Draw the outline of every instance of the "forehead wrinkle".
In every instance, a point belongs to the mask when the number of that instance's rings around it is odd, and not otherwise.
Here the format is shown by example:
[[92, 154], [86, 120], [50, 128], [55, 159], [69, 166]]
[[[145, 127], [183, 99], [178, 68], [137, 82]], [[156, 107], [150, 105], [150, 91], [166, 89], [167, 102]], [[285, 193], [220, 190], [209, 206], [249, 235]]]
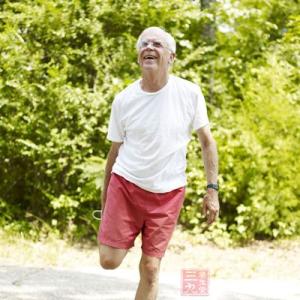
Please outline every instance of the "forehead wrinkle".
[[145, 38], [147, 39], [142, 38], [141, 41], [154, 42], [164, 42], [160, 39], [154, 38]]

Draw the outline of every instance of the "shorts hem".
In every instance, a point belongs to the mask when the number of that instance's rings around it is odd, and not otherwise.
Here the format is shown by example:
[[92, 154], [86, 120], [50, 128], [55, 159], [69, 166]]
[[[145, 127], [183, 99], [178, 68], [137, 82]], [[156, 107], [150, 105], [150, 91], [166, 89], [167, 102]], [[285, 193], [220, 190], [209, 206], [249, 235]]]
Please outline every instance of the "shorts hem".
[[152, 257], [161, 258], [164, 256], [165, 252], [156, 253], [152, 253], [144, 250], [143, 248], [142, 251], [145, 255]]
[[101, 243], [101, 244], [109, 246], [114, 248], [121, 249], [125, 249], [127, 250], [133, 247], [134, 245], [135, 244], [121, 243], [120, 243], [109, 240], [101, 238], [97, 240]]

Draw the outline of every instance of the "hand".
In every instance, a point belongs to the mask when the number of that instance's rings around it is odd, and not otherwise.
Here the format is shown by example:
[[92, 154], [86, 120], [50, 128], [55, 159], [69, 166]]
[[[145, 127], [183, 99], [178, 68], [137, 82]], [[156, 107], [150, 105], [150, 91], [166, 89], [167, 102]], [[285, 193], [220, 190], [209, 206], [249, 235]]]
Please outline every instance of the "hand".
[[202, 207], [203, 213], [207, 219], [208, 226], [209, 225], [211, 225], [217, 218], [219, 214], [220, 207], [218, 197], [218, 192], [212, 189], [208, 189], [208, 190], [203, 200], [203, 209]]

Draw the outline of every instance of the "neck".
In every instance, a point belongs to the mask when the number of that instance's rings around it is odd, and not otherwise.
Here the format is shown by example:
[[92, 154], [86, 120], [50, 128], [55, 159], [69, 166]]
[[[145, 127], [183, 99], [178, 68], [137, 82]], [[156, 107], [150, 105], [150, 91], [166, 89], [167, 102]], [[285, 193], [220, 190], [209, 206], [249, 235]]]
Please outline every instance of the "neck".
[[159, 74], [156, 72], [142, 72], [141, 88], [146, 92], [155, 92], [159, 90], [164, 87], [167, 83], [168, 81], [169, 75], [167, 72], [164, 74]]

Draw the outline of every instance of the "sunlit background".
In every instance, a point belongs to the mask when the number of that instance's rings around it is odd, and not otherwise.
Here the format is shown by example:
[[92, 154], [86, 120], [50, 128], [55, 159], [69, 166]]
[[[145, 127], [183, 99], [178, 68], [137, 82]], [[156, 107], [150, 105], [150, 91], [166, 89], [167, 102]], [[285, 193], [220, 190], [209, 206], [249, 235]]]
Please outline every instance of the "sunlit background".
[[140, 76], [135, 49], [136, 38], [145, 27], [161, 26], [171, 33], [177, 41], [177, 58], [172, 72], [176, 75], [200, 84], [207, 103], [213, 134], [218, 144], [220, 167], [219, 183], [220, 187], [221, 214], [218, 222], [209, 229], [204, 226], [200, 208], [206, 185], [201, 158], [201, 150], [195, 136], [188, 147], [188, 184], [185, 204], [180, 217], [181, 229], [190, 231], [200, 242], [211, 241], [221, 246], [244, 244], [253, 240], [271, 240], [296, 236], [300, 234], [300, 123], [300, 73], [300, 4], [298, 0], [191, 1], [185, 0], [151, 1], [125, 0], [43, 0], [0, 1], [0, 224], [3, 232], [15, 232], [33, 240], [52, 234], [74, 241], [87, 240], [96, 242], [98, 222], [92, 218], [92, 210], [98, 209], [105, 161], [110, 144], [106, 139], [107, 127], [111, 104], [115, 94]]

